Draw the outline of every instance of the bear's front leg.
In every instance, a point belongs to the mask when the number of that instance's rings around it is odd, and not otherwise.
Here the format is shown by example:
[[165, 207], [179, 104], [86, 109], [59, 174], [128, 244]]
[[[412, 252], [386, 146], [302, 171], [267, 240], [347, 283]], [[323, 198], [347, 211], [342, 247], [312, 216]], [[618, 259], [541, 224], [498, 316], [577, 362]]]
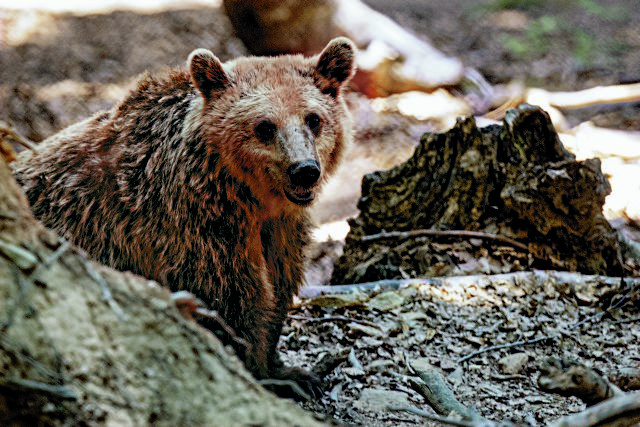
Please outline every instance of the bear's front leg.
[[[268, 358], [269, 376], [274, 379], [289, 380], [297, 383], [304, 392], [311, 397], [318, 397], [322, 392], [322, 384], [319, 378], [311, 372], [295, 367], [287, 367], [281, 360], [277, 347], [283, 324], [286, 318], [293, 299], [302, 283], [304, 258], [303, 253], [303, 248], [307, 241], [307, 227], [304, 219], [296, 218], [284, 218], [264, 222], [261, 233], [264, 257], [273, 287], [275, 300], [274, 315], [270, 325], [268, 337]], [[286, 385], [276, 388], [271, 388], [279, 394], [302, 399], [295, 390]]]
[[269, 378], [270, 371], [268, 362], [269, 346], [268, 338], [274, 315], [274, 302], [273, 289], [269, 281], [266, 264], [264, 260], [258, 232], [252, 235], [253, 226], [239, 221], [225, 229], [210, 227], [210, 229], [225, 230], [216, 232], [217, 238], [205, 242], [182, 257], [183, 264], [178, 270], [181, 274], [179, 280], [172, 280], [172, 290], [189, 290], [205, 303], [208, 309], [216, 310], [224, 326], [217, 319], [205, 318], [199, 319], [199, 323], [216, 334], [224, 343], [232, 346], [247, 368], [258, 379]]

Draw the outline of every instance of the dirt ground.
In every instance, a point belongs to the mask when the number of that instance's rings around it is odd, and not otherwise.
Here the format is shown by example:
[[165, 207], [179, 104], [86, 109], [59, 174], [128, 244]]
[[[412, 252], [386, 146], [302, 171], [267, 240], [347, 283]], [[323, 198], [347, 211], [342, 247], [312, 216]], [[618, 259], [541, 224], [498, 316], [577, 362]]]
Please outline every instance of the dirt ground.
[[[328, 391], [320, 401], [304, 404], [306, 408], [340, 422], [367, 425], [425, 425], [418, 416], [387, 410], [392, 403], [427, 409], [421, 396], [409, 386], [410, 364], [428, 365], [439, 370], [461, 402], [493, 420], [509, 420], [542, 425], [563, 415], [585, 409], [580, 400], [543, 393], [536, 384], [541, 359], [550, 355], [578, 360], [609, 374], [622, 367], [640, 367], [640, 329], [636, 302], [575, 328], [571, 326], [598, 312], [593, 306], [607, 289], [594, 283], [581, 289], [552, 282], [506, 281], [501, 285], [458, 287], [413, 286], [393, 292], [377, 292], [356, 303], [301, 299], [285, 329], [280, 349], [291, 364], [311, 367], [328, 354], [351, 354], [327, 376]], [[156, 72], [183, 63], [193, 48], [206, 46], [224, 60], [247, 53], [215, 0], [210, 5], [178, 6], [180, 2], [166, 2], [166, 9], [104, 11], [75, 14], [36, 10], [11, 10], [0, 5], [0, 119], [33, 141], [39, 141], [63, 128], [120, 100], [142, 71]], [[431, 0], [366, 1], [370, 5], [432, 41], [436, 47], [480, 71], [494, 85], [518, 84], [552, 90], [572, 91], [597, 86], [640, 82], [640, 13], [635, 0], [576, 0], [557, 2], [542, 0]], [[380, 104], [395, 105], [399, 99], [371, 101], [354, 94], [348, 96], [355, 117], [356, 145], [347, 165], [328, 187], [314, 214], [321, 224], [319, 236], [339, 238], [316, 248], [310, 259], [309, 285], [325, 285], [344, 232], [344, 219], [355, 214], [361, 175], [374, 169], [387, 168], [409, 156], [423, 131], [445, 129], [455, 120], [456, 110], [444, 112], [437, 117], [417, 118], [382, 110]], [[609, 142], [607, 132], [586, 155], [601, 155], [606, 171], [626, 171], [611, 182], [620, 189], [621, 204], [610, 212], [609, 218], [637, 240], [640, 210], [626, 209], [631, 219], [618, 218], [632, 199], [640, 200], [640, 154], [601, 152]], [[591, 126], [624, 133], [639, 152], [640, 102], [573, 110], [565, 112], [570, 129], [589, 121]], [[484, 346], [546, 336], [568, 328], [573, 332], [532, 345], [487, 352], [459, 364], [458, 359]], [[581, 140], [574, 131], [568, 140], [579, 150]]]

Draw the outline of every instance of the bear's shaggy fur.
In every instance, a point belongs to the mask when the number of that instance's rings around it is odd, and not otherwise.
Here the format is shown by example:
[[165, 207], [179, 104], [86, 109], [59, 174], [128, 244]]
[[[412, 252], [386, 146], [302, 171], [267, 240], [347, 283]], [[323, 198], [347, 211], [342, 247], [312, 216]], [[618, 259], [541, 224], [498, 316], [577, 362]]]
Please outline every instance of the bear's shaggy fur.
[[353, 74], [355, 48], [348, 39], [340, 38], [331, 41], [320, 55], [313, 58], [294, 56], [240, 58], [223, 64], [206, 49], [194, 50], [188, 61], [188, 71], [177, 70], [161, 80], [146, 76], [118, 107], [67, 128], [41, 145], [39, 152], [19, 160], [14, 174], [26, 193], [37, 218], [66, 237], [101, 262], [122, 270], [129, 270], [162, 283], [174, 290], [190, 290], [212, 309], [249, 345], [240, 355], [257, 378], [289, 378], [301, 380], [304, 371], [284, 369], [276, 350], [283, 320], [302, 279], [303, 247], [307, 243], [310, 225], [305, 207], [312, 203], [320, 183], [333, 172], [350, 137], [348, 114], [340, 90]]

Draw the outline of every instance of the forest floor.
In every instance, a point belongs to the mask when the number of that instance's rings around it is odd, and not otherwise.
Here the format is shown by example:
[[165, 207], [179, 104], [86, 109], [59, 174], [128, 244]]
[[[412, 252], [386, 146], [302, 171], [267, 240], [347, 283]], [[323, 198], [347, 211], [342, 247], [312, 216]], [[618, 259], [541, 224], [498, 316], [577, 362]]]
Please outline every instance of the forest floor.
[[[394, 292], [378, 292], [352, 302], [301, 298], [286, 326], [280, 346], [286, 360], [293, 365], [311, 367], [328, 354], [343, 354], [347, 359], [327, 376], [328, 391], [320, 401], [304, 404], [308, 409], [342, 422], [371, 426], [425, 424], [418, 416], [388, 410], [388, 405], [408, 405], [427, 409], [421, 396], [409, 386], [410, 365], [432, 366], [441, 372], [460, 401], [490, 419], [544, 424], [563, 415], [585, 409], [581, 401], [540, 392], [536, 384], [542, 358], [552, 356], [575, 359], [609, 374], [623, 367], [640, 367], [640, 324], [636, 307], [624, 307], [574, 326], [600, 310], [595, 308], [606, 288], [593, 283], [583, 287], [559, 286], [556, 282], [504, 281], [500, 284], [457, 287], [412, 286]], [[247, 53], [215, 0], [207, 3], [164, 1], [164, 9], [104, 11], [72, 14], [33, 9], [9, 10], [0, 1], [0, 119], [35, 142], [95, 112], [111, 107], [131, 88], [137, 76], [146, 70], [154, 72], [183, 63], [193, 48], [206, 46], [224, 60]], [[504, 0], [465, 1], [461, 0], [393, 1], [370, 0], [366, 2], [418, 34], [429, 37], [438, 48], [480, 71], [493, 84], [538, 87], [554, 91], [572, 91], [601, 86], [640, 82], [640, 14], [634, 0], [574, 0], [565, 2]], [[401, 114], [402, 96], [372, 101], [353, 94], [348, 97], [355, 116], [356, 144], [347, 164], [327, 188], [314, 213], [320, 226], [307, 277], [310, 286], [325, 285], [346, 230], [344, 219], [355, 215], [361, 174], [391, 166], [409, 157], [422, 132], [445, 130], [455, 119], [458, 110], [442, 110], [437, 117]], [[611, 222], [632, 239], [640, 242], [640, 102], [564, 111], [567, 125], [561, 138], [581, 158], [598, 155], [615, 191], [604, 211]], [[482, 347], [544, 336], [555, 337], [535, 344], [484, 353], [461, 363], [459, 359]], [[448, 98], [442, 92], [421, 98], [421, 102], [444, 103]]]

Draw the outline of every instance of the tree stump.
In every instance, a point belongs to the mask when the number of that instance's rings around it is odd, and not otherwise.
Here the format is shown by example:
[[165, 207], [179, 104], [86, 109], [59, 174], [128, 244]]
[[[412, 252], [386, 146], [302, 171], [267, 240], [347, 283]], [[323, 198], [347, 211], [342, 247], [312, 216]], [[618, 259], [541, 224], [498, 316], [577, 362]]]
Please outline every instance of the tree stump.
[[446, 133], [425, 133], [410, 160], [388, 170], [371, 173], [363, 178], [358, 217], [351, 220], [343, 256], [336, 263], [331, 284], [366, 282], [385, 279], [488, 273], [503, 273], [533, 268], [575, 271], [590, 274], [617, 275], [622, 274], [617, 233], [603, 216], [602, 209], [606, 197], [611, 191], [608, 181], [601, 171], [599, 158], [579, 161], [563, 147], [547, 113], [538, 107], [523, 105], [506, 113], [503, 124], [478, 128], [473, 118], [459, 119], [456, 125]]

